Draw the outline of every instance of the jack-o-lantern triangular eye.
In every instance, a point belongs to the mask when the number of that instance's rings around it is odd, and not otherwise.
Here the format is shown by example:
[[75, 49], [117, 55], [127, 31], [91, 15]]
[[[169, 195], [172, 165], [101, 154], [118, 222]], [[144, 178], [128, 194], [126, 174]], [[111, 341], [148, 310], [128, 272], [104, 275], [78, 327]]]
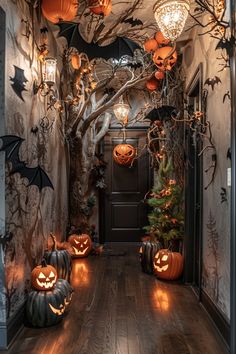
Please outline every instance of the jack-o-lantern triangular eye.
[[77, 241], [75, 238], [74, 241], [77, 245], [78, 243], [79, 245], [80, 241]]
[[168, 259], [168, 255], [163, 255], [162, 260], [163, 261], [167, 261]]
[[38, 277], [40, 279], [45, 279], [46, 277], [41, 271]]
[[87, 243], [88, 243], [88, 239], [84, 241], [85, 246]]
[[49, 278], [54, 278], [55, 276], [55, 274], [51, 271], [49, 275]]

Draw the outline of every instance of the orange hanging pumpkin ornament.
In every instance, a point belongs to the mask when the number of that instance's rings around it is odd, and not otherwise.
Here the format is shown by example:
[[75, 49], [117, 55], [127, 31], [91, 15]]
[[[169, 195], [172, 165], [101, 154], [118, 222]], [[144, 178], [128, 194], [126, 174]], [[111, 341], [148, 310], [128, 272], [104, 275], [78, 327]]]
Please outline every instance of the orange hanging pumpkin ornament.
[[76, 0], [65, 0], [61, 1], [57, 0], [42, 0], [42, 4], [41, 6], [44, 17], [53, 23], [57, 23], [60, 21], [71, 21], [76, 17], [78, 10], [78, 1]]
[[157, 79], [154, 77], [153, 77], [146, 82], [146, 86], [148, 90], [153, 91], [157, 89], [159, 84]]
[[116, 163], [120, 165], [126, 166], [131, 164], [136, 155], [136, 148], [133, 146], [129, 144], [125, 144], [117, 144], [113, 150], [113, 157]]
[[151, 38], [151, 39], [146, 40], [143, 46], [144, 46], [144, 50], [149, 53], [149, 52], [153, 52], [158, 48], [158, 44], [155, 38]]
[[162, 71], [170, 71], [173, 67], [175, 64], [177, 60], [177, 53], [175, 49], [169, 46], [164, 46], [166, 47], [161, 47], [157, 49], [154, 53], [153, 58], [153, 60], [158, 69]]

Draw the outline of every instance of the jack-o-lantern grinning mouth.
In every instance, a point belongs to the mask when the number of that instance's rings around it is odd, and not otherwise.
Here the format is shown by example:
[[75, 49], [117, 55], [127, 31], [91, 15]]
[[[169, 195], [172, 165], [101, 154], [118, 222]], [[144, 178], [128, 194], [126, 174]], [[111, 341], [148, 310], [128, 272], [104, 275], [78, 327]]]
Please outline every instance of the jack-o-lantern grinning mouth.
[[80, 250], [73, 246], [72, 246], [76, 255], [85, 255], [89, 248], [90, 247], [83, 248]]
[[57, 315], [60, 316], [64, 314], [66, 307], [66, 305], [61, 304], [59, 307], [59, 309], [56, 308], [49, 303], [49, 306], [52, 312]]

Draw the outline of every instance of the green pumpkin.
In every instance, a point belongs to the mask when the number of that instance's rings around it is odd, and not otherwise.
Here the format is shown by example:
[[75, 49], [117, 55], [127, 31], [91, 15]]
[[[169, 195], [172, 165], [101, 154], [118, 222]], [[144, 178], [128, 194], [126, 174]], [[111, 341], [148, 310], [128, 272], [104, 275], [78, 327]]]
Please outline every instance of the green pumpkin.
[[62, 290], [56, 287], [50, 291], [39, 291], [33, 290], [29, 293], [26, 305], [26, 314], [28, 321], [32, 326], [37, 327], [45, 327], [55, 325], [63, 319], [66, 308], [65, 301], [65, 296]]
[[160, 242], [158, 242], [146, 241], [142, 243], [140, 251], [140, 259], [141, 263], [142, 271], [149, 274], [152, 274], [154, 269], [153, 264], [153, 260], [155, 255], [162, 247]]
[[47, 264], [51, 265], [57, 270], [58, 278], [63, 279], [70, 281], [70, 276], [72, 268], [72, 264], [71, 257], [68, 251], [66, 250], [58, 250], [56, 244], [56, 240], [55, 236], [51, 233], [50, 235], [53, 241], [53, 246], [52, 251], [45, 251], [44, 257], [47, 263]]
[[63, 279], [58, 279], [58, 280], [55, 286], [56, 286], [56, 288], [61, 290], [64, 296], [64, 302], [66, 306], [67, 307], [68, 307], [72, 299], [72, 295], [74, 291], [69, 282]]

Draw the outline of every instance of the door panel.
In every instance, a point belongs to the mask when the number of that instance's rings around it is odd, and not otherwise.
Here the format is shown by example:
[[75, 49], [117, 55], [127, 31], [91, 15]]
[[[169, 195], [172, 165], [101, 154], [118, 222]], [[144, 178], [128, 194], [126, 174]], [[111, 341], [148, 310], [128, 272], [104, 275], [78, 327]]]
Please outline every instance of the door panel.
[[[140, 158], [134, 161], [133, 167], [120, 166], [113, 160], [112, 155], [113, 150], [116, 145], [122, 143], [122, 140], [119, 136], [121, 131], [110, 131], [104, 139], [104, 159], [108, 162], [105, 179], [107, 187], [104, 200], [105, 208], [104, 222], [103, 223], [105, 230], [105, 241], [114, 242], [135, 242], [139, 241], [144, 232], [142, 227], [147, 225], [147, 208], [143, 201], [145, 195], [149, 189], [150, 185], [150, 176], [149, 157], [146, 151]], [[146, 140], [146, 131], [136, 131], [132, 130], [127, 132], [126, 142], [135, 146], [140, 151], [145, 144]]]

